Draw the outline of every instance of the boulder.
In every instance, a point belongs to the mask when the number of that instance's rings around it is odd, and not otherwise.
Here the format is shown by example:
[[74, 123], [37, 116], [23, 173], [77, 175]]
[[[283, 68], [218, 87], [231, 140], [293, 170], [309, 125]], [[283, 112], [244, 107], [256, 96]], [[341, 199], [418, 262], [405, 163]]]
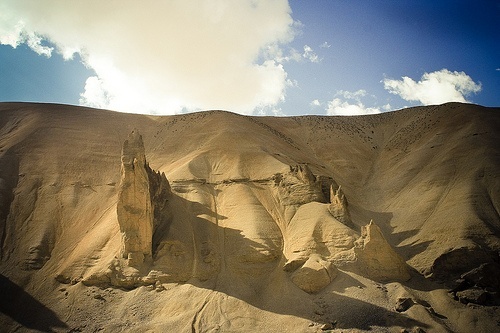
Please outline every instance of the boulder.
[[292, 273], [291, 278], [293, 283], [303, 290], [309, 293], [314, 293], [318, 292], [330, 284], [334, 280], [337, 275], [338, 270], [330, 261], [324, 260], [320, 255], [311, 255], [307, 261], [299, 268]]
[[396, 311], [399, 312], [404, 312], [406, 311], [416, 303], [412, 300], [413, 299], [406, 297], [402, 297], [404, 298], [398, 298], [395, 308]]

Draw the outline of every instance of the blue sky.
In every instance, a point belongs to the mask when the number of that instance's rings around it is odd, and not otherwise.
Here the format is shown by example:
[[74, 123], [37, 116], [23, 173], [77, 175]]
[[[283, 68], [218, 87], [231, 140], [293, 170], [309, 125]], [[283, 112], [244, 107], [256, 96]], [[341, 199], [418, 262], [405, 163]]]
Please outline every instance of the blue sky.
[[500, 106], [500, 1], [412, 1], [268, 0], [264, 1], [194, 0], [155, 2], [149, 7], [139, 6], [133, 1], [121, 1], [119, 7], [95, 0], [88, 0], [83, 4], [46, 0], [3, 0], [0, 9], [0, 101], [34, 101], [85, 105], [138, 113], [169, 114], [207, 109], [224, 109], [247, 114], [274, 114], [278, 115], [323, 114], [339, 115], [376, 113], [417, 105], [439, 104], [448, 101], [465, 101], [488, 106]]

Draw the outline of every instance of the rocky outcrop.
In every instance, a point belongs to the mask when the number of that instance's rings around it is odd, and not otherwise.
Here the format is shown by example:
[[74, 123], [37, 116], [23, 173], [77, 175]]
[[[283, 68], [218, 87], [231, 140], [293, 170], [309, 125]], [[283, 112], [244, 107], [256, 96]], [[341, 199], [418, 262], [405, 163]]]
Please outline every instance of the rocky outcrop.
[[311, 255], [303, 265], [292, 273], [291, 278], [293, 283], [303, 290], [309, 293], [314, 293], [318, 292], [330, 284], [334, 280], [337, 275], [338, 270], [330, 261], [326, 260], [319, 255], [315, 254], [316, 255]]
[[153, 225], [152, 248], [153, 255], [156, 253], [163, 236], [167, 234], [170, 227], [171, 218], [168, 206], [171, 194], [171, 188], [165, 174], [158, 171], [154, 171], [147, 162], [146, 167], [149, 183], [149, 193], [151, 202], [151, 206], [153, 214]]
[[314, 175], [307, 164], [302, 164], [294, 166], [290, 166], [290, 172], [288, 173], [275, 175], [275, 183], [278, 187], [278, 193], [281, 204], [285, 206], [300, 205], [311, 202], [319, 202], [326, 203], [327, 199], [324, 190], [323, 182], [324, 184], [326, 177], [318, 177]]
[[330, 205], [327, 207], [332, 216], [345, 225], [351, 227], [353, 227], [350, 214], [347, 207], [347, 200], [340, 186], [336, 190], [332, 184], [330, 187]]
[[354, 252], [356, 256], [358, 268], [367, 276], [375, 280], [384, 281], [392, 280], [405, 281], [409, 280], [410, 276], [408, 267], [404, 260], [397, 254], [384, 237], [379, 227], [371, 220], [370, 223], [362, 228], [361, 237], [357, 240], [354, 248]]
[[306, 292], [316, 292], [325, 287], [335, 278], [336, 266], [350, 260], [354, 262], [354, 259], [345, 257], [346, 252], [353, 257], [354, 242], [360, 237], [355, 231], [341, 223], [330, 214], [327, 203], [310, 202], [299, 207], [287, 227], [284, 234], [284, 244], [283, 253], [286, 259], [283, 270], [289, 273], [289, 277], [293, 283]]
[[472, 303], [483, 305], [500, 305], [500, 264], [493, 262], [484, 263], [468, 272], [461, 275], [460, 279], [456, 280], [457, 286], [450, 291], [455, 299], [465, 304]]
[[121, 254], [122, 258], [127, 259], [130, 266], [138, 265], [147, 260], [151, 260], [153, 253], [153, 236], [155, 229], [160, 223], [161, 217], [164, 213], [165, 204], [170, 191], [170, 186], [164, 174], [160, 174], [153, 171], [146, 162], [144, 145], [141, 135], [135, 129], [123, 144], [121, 160], [121, 181], [118, 194], [117, 213], [118, 221], [122, 235], [122, 245]]

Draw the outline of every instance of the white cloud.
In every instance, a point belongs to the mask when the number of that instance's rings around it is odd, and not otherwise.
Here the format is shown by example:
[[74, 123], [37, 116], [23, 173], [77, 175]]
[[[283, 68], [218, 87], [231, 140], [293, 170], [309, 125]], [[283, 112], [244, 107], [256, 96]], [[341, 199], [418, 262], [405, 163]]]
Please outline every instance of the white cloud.
[[51, 56], [53, 49], [52, 47], [43, 44], [43, 39], [38, 33], [34, 32], [25, 31], [23, 21], [14, 22], [8, 19], [5, 14], [1, 15], [0, 13], [0, 44], [9, 45], [15, 48], [21, 44], [25, 43], [34, 51], [39, 55], [43, 55], [47, 57]]
[[276, 45], [269, 45], [265, 51], [266, 56], [273, 59], [279, 63], [296, 62], [308, 61], [314, 63], [318, 63], [322, 60], [309, 45], [303, 45], [303, 50], [304, 51], [300, 52], [294, 48], [290, 48], [285, 52], [281, 46], [274, 44]]
[[80, 96], [80, 104], [92, 107], [99, 108], [104, 108], [108, 107], [110, 99], [105, 88], [102, 80], [95, 76], [87, 78], [85, 86], [85, 91]]
[[293, 79], [287, 79], [286, 82], [286, 86], [289, 87], [295, 87], [293, 88], [299, 87], [299, 84], [297, 80]]
[[303, 60], [302, 55], [299, 51], [294, 48], [289, 48], [286, 53], [281, 46], [276, 44], [268, 45], [265, 53], [265, 57], [273, 59], [279, 63], [285, 63], [293, 61], [295, 62], [299, 62]]
[[65, 59], [70, 59], [74, 53], [79, 53], [85, 65], [94, 70], [97, 76], [88, 79], [81, 99], [82, 103], [126, 111], [142, 113], [148, 111], [166, 114], [177, 112], [183, 109], [226, 109], [248, 114], [258, 107], [275, 105], [283, 100], [287, 84], [287, 74], [277, 58], [262, 57], [267, 46], [272, 46], [279, 53], [281, 46], [292, 40], [298, 23], [294, 23], [287, 0], [179, 0], [144, 2], [124, 0], [119, 3], [96, 0], [75, 2], [52, 0], [2, 0], [0, 4], [0, 43], [15, 46], [25, 43], [38, 53], [50, 56], [53, 49], [43, 43], [48, 40]]
[[[329, 115], [360, 115], [381, 113], [383, 111], [378, 107], [369, 107], [365, 106], [361, 99], [367, 96], [367, 92], [362, 89], [353, 92], [342, 90], [337, 91], [336, 95], [337, 97], [327, 103], [327, 107], [326, 112]], [[391, 107], [388, 105], [382, 107], [383, 110], [386, 111]]]
[[318, 56], [310, 46], [306, 45], [304, 45], [304, 51], [302, 55], [302, 57], [311, 62], [316, 63], [320, 62], [321, 59]]
[[330, 48], [331, 46], [331, 44], [330, 44], [326, 41], [324, 42], [321, 44], [320, 43], [320, 48]]
[[334, 98], [333, 100], [328, 102], [327, 109], [327, 115], [357, 115], [374, 114], [382, 112], [379, 108], [375, 108], [367, 107], [361, 102], [355, 102], [357, 101], [351, 102], [345, 101], [339, 98]]
[[311, 101], [310, 105], [313, 107], [317, 107], [321, 106], [321, 102], [317, 99], [316, 99], [312, 101]]
[[366, 90], [362, 89], [361, 89], [354, 92], [353, 92], [342, 90], [337, 91], [336, 95], [344, 97], [346, 99], [350, 99], [358, 101], [360, 101], [360, 98], [366, 96], [367, 94]]
[[465, 97], [473, 93], [478, 93], [481, 89], [481, 84], [473, 81], [471, 77], [462, 72], [452, 72], [446, 69], [424, 74], [419, 82], [417, 82], [410, 78], [405, 76], [401, 80], [383, 79], [384, 88], [391, 93], [399, 96], [403, 99], [409, 101], [417, 101], [425, 105], [436, 104], [440, 104], [448, 102], [467, 102]]

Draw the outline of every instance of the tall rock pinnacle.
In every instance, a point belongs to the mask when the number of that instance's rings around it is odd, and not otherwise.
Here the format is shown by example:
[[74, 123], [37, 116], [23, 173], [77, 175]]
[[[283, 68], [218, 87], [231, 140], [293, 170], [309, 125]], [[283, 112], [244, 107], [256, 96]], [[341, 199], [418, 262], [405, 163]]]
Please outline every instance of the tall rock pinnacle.
[[129, 264], [133, 265], [142, 263], [146, 257], [151, 257], [152, 253], [153, 215], [148, 174], [146, 167], [145, 151], [142, 137], [135, 129], [123, 144], [121, 160], [121, 181], [118, 196], [117, 213], [118, 221], [122, 235], [122, 247], [121, 254], [123, 258], [129, 259]]

